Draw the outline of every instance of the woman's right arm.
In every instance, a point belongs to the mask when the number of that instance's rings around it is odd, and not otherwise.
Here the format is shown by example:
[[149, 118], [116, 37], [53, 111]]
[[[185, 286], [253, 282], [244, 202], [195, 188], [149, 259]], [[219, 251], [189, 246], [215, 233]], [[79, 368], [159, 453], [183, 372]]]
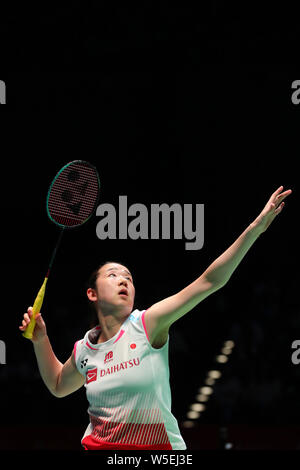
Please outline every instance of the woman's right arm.
[[[81, 387], [85, 381], [84, 376], [79, 373], [75, 363], [74, 352], [67, 361], [63, 364], [58, 360], [54, 353], [46, 331], [46, 326], [40, 313], [36, 317], [36, 323], [32, 340], [40, 373], [45, 384], [51, 393], [57, 397], [63, 397], [72, 393]], [[25, 331], [32, 315], [32, 309], [30, 306], [25, 314], [22, 324], [19, 328], [21, 331]]]

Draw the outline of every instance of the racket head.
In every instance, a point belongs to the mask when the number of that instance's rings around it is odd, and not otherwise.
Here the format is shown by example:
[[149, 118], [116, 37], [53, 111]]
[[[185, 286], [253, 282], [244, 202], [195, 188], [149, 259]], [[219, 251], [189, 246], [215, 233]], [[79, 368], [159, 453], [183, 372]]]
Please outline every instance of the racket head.
[[96, 168], [88, 162], [81, 160], [75, 160], [65, 165], [56, 175], [51, 184], [48, 191], [46, 203], [47, 214], [50, 220], [62, 229], [69, 229], [78, 227], [87, 222], [93, 214], [98, 204], [100, 191], [100, 179]]

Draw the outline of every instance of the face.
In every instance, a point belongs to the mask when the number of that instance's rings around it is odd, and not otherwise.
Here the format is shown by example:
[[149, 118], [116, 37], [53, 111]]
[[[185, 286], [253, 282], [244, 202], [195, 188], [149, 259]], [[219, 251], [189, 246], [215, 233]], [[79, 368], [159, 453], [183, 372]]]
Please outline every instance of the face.
[[126, 267], [117, 263], [108, 263], [100, 268], [96, 282], [96, 289], [88, 289], [87, 294], [90, 300], [97, 301], [99, 306], [102, 310], [107, 312], [114, 311], [122, 311], [122, 313], [129, 314], [132, 310], [134, 302], [135, 290], [131, 274]]

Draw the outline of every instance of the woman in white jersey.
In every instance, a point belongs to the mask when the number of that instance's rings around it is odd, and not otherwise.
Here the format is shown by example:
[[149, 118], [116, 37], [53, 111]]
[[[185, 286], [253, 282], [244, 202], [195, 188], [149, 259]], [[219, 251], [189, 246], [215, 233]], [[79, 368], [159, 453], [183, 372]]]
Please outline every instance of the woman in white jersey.
[[[52, 349], [41, 314], [36, 317], [36, 325], [32, 340], [41, 376], [51, 393], [57, 397], [64, 397], [85, 385], [89, 405], [88, 412], [90, 421], [82, 440], [82, 444], [85, 449], [126, 449], [181, 450], [187, 448], [180, 433], [177, 421], [171, 412], [171, 397], [169, 379], [168, 355], [169, 329], [172, 324], [192, 309], [208, 296], [225, 285], [238, 265], [255, 241], [268, 227], [284, 206], [283, 200], [290, 194], [292, 190], [283, 191], [282, 185], [273, 193], [259, 216], [250, 224], [230, 247], [209, 266], [199, 278], [179, 292], [151, 306], [145, 310], [133, 310], [135, 291], [132, 277], [127, 267], [115, 262], [107, 262], [97, 270], [87, 292], [88, 299], [95, 305], [99, 325], [88, 331], [82, 339], [76, 342], [70, 358], [63, 365], [56, 357]], [[22, 320], [21, 332], [25, 330], [32, 314], [30, 307]]]

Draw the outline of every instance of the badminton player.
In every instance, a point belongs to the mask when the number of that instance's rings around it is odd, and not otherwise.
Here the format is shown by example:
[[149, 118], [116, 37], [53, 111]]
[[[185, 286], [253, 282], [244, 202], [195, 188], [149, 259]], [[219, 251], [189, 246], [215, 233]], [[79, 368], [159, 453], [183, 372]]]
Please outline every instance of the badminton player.
[[[85, 385], [88, 403], [89, 423], [82, 439], [82, 446], [87, 450], [107, 449], [120, 450], [125, 449], [181, 450], [186, 449], [186, 445], [180, 433], [177, 421], [171, 411], [171, 400], [168, 359], [169, 329], [174, 322], [190, 311], [204, 299], [225, 285], [252, 245], [282, 211], [284, 204], [283, 200], [293, 192], [280, 186], [271, 196], [263, 210], [224, 253], [219, 256], [196, 280], [179, 292], [154, 304], [145, 310], [133, 310], [135, 291], [132, 275], [126, 266], [115, 262], [108, 262], [100, 266], [91, 277], [87, 295], [97, 314], [98, 325], [87, 332], [83, 338], [76, 342], [70, 358], [63, 364], [56, 358], [47, 335], [46, 326], [41, 314], [37, 316], [32, 341], [42, 379], [52, 394], [57, 397], [65, 397]], [[25, 331], [32, 315], [32, 309], [28, 307], [19, 330]]]

